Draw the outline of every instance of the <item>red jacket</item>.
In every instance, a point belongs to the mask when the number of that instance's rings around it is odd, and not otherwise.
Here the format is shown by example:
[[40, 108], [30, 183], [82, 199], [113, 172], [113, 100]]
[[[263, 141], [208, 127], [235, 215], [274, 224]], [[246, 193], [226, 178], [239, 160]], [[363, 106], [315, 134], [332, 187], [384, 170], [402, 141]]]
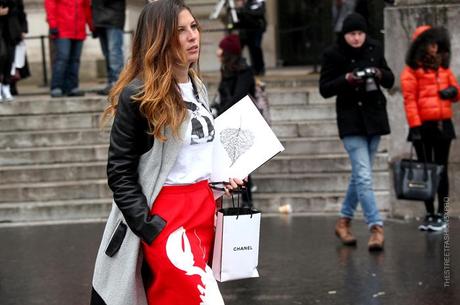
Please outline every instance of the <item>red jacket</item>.
[[[417, 127], [422, 125], [426, 121], [437, 121], [451, 119], [453, 115], [452, 106], [452, 102], [456, 102], [460, 98], [459, 94], [450, 100], [444, 100], [440, 98], [439, 91], [445, 89], [450, 86], [455, 86], [460, 93], [460, 88], [454, 75], [449, 67], [450, 55], [450, 42], [446, 31], [439, 28], [434, 28], [426, 26], [421, 26], [416, 29], [412, 38], [413, 39], [406, 58], [406, 66], [402, 72], [400, 77], [406, 115], [409, 127]], [[421, 63], [425, 58], [427, 46], [432, 43], [438, 44], [438, 53], [441, 57], [441, 64], [436, 70], [432, 68], [423, 68]]]
[[459, 95], [452, 100], [444, 100], [439, 97], [439, 91], [450, 86], [456, 86], [460, 93], [460, 88], [455, 77], [450, 69], [440, 67], [437, 71], [433, 70], [425, 70], [421, 68], [415, 70], [406, 66], [401, 75], [401, 86], [404, 99], [404, 104], [408, 123], [410, 127], [420, 126], [425, 121], [435, 121], [449, 119], [453, 117], [452, 102], [459, 100]]
[[89, 26], [91, 31], [93, 30], [91, 13], [90, 0], [45, 0], [45, 8], [47, 16], [47, 20], [50, 29], [57, 28], [59, 32], [58, 38], [62, 38], [80, 40], [84, 40], [86, 37], [86, 23]]

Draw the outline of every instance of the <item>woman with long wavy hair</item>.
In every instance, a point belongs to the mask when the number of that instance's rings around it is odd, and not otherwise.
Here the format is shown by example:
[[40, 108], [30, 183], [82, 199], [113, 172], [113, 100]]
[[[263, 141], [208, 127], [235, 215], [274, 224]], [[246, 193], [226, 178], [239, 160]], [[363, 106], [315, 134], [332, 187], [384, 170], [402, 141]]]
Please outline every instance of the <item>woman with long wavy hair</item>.
[[[92, 304], [123, 305], [224, 304], [211, 270], [207, 264], [213, 243], [215, 203], [208, 181], [211, 171], [213, 143], [215, 132], [207, 98], [207, 92], [196, 71], [200, 52], [200, 26], [183, 0], [159, 0], [147, 4], [141, 12], [133, 41], [131, 58], [109, 96], [110, 104], [104, 114], [105, 118], [114, 116], [108, 155], [108, 183], [113, 193], [114, 201], [98, 253], [93, 280]], [[240, 179], [230, 179], [226, 189], [227, 193], [243, 183]]]

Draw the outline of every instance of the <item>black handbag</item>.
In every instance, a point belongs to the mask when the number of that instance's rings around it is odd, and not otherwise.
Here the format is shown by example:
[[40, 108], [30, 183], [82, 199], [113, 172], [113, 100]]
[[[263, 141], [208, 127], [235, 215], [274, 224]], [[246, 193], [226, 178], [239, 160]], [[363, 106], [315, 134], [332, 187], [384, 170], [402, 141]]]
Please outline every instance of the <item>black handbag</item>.
[[[432, 200], [436, 195], [440, 179], [440, 175], [443, 169], [442, 165], [425, 162], [420, 162], [413, 159], [413, 145], [411, 145], [410, 159], [404, 159], [396, 161], [393, 166], [393, 173], [395, 193], [398, 199], [422, 201]], [[426, 161], [426, 155], [424, 159]]]

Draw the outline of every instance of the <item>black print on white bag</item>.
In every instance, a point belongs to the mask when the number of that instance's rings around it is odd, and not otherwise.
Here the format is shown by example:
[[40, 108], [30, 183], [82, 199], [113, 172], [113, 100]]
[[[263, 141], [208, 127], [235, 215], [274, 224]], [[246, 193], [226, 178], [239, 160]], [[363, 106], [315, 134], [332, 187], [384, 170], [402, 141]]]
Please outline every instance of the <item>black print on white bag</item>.
[[253, 208], [228, 208], [220, 209], [217, 214], [216, 231], [212, 264], [212, 269], [216, 280], [222, 282], [247, 278], [260, 277], [257, 269], [259, 252], [260, 226], [261, 212]]

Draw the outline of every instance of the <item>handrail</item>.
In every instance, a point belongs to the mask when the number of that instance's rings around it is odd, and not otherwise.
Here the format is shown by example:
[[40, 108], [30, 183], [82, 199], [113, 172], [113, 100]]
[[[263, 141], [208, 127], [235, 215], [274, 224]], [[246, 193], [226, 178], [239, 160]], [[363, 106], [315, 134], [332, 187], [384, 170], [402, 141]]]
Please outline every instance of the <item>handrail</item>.
[[[49, 39], [49, 35], [35, 35], [33, 36], [26, 36], [24, 40], [40, 40], [41, 55], [42, 69], [42, 80], [43, 78], [42, 86], [46, 87], [49, 85], [48, 68], [46, 56], [46, 52], [45, 39]], [[296, 27], [278, 30], [279, 35], [287, 35], [291, 34], [295, 32], [302, 32], [310, 30], [312, 26], [303, 26], [299, 27]], [[207, 32], [211, 33], [216, 32], [226, 32], [240, 29], [230, 29], [224, 27], [220, 28], [212, 28], [204, 29], [203, 32]], [[318, 40], [317, 33], [313, 32], [313, 37], [311, 37], [311, 42], [313, 42], [314, 48], [321, 48], [320, 42]], [[318, 67], [319, 63], [316, 59], [313, 65], [314, 71], [318, 71]], [[128, 31], [124, 31], [123, 34], [130, 34], [131, 36], [135, 33], [132, 30]], [[88, 38], [92, 34], [87, 34]]]
[[[48, 69], [46, 57], [45, 40], [46, 39], [50, 40], [49, 35], [34, 35], [32, 36], [27, 36], [23, 39], [26, 40], [40, 40], [41, 52], [42, 67], [43, 73], [43, 81], [42, 85], [46, 88], [49, 84], [48, 75]], [[123, 31], [123, 34], [128, 34], [132, 35], [134, 31], [130, 30], [132, 31]], [[86, 36], [88, 37], [93, 35], [88, 33]]]

